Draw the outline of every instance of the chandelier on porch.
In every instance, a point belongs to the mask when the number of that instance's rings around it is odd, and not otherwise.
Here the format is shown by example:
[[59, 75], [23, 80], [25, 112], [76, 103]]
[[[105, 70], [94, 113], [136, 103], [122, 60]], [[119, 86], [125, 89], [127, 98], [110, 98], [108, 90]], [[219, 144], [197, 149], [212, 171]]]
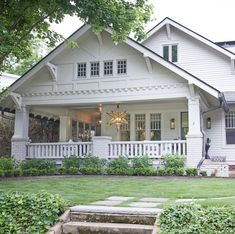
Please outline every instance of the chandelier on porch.
[[114, 111], [114, 110], [110, 112], [107, 112], [107, 116], [108, 115], [111, 117], [109, 121], [108, 120], [108, 124], [112, 125], [116, 125], [116, 126], [119, 131], [121, 125], [124, 124], [128, 124], [127, 118], [127, 114], [126, 111], [120, 111], [119, 106], [119, 104], [117, 104], [117, 110]]

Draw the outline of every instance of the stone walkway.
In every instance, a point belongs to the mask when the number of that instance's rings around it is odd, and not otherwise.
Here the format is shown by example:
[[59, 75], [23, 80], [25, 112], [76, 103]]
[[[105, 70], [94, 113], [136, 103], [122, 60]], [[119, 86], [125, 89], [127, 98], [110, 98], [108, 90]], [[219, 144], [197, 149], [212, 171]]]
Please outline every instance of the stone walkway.
[[97, 201], [90, 204], [90, 205], [103, 206], [123, 206], [127, 207], [146, 208], [155, 208], [160, 206], [164, 203], [169, 202], [176, 202], [178, 203], [183, 202], [181, 203], [189, 202], [193, 202], [209, 200], [217, 200], [224, 199], [235, 198], [235, 196], [229, 197], [212, 198], [190, 199], [174, 199], [166, 198], [146, 197], [140, 198], [121, 196], [112, 196], [100, 201]]

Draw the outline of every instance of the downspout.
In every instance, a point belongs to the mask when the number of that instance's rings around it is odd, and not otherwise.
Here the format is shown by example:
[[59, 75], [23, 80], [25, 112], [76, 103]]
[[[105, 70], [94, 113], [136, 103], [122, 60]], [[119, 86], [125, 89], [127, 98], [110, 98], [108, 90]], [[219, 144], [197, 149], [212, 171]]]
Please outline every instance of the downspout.
[[201, 120], [200, 129], [203, 136], [202, 153], [202, 157], [197, 166], [197, 174], [200, 175], [200, 170], [201, 166], [203, 163], [205, 159], [205, 134], [206, 136], [204, 129], [204, 123], [203, 118], [204, 114], [217, 110], [222, 108], [226, 114], [229, 110], [229, 108], [224, 96], [224, 94], [220, 92], [218, 96], [219, 102], [220, 100], [220, 105], [218, 107], [214, 107], [205, 111], [201, 112], [200, 113], [200, 122]]

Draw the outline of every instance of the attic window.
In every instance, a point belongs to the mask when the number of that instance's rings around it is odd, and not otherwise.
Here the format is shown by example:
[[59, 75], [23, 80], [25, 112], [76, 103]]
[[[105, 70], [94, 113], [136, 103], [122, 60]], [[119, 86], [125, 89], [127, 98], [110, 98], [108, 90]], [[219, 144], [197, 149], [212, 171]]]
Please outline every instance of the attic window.
[[78, 74], [77, 72], [78, 77], [86, 77], [86, 63], [78, 63], [78, 68], [77, 66], [78, 70], [77, 69]]
[[100, 67], [99, 62], [91, 62], [91, 76], [99, 76], [99, 69]]
[[164, 59], [174, 63], [174, 62], [178, 62], [178, 45], [174, 44], [175, 45], [164, 45], [163, 48], [163, 57]]

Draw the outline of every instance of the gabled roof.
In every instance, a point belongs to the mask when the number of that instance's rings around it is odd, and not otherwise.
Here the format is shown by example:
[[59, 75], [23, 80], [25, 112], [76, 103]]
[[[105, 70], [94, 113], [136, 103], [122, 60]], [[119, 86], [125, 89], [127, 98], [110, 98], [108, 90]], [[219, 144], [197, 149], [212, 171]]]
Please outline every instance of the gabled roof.
[[154, 27], [150, 30], [148, 32], [148, 37], [141, 43], [143, 43], [146, 41], [154, 34], [163, 27], [167, 25], [167, 24], [171, 25], [176, 28], [191, 36], [196, 39], [212, 48], [229, 57], [232, 59], [235, 59], [235, 54], [225, 48], [222, 47], [205, 37], [197, 33], [192, 30], [173, 20], [167, 17], [164, 19]]
[[[198, 78], [192, 74], [183, 69], [176, 65], [168, 61], [167, 61], [162, 57], [148, 48], [132, 39], [128, 36], [125, 43], [134, 48], [143, 54], [143, 56], [148, 57], [177, 74], [188, 81], [189, 83], [194, 84], [200, 88], [211, 94], [213, 96], [217, 98], [218, 98], [220, 91], [203, 81]], [[18, 88], [20, 86], [34, 74], [40, 70], [46, 63], [51, 61], [51, 60], [65, 49], [67, 48], [67, 44], [63, 42], [51, 52], [41, 60], [33, 67], [23, 75], [23, 76], [10, 86], [9, 91], [11, 92]], [[68, 38], [70, 40], [76, 40], [80, 37], [87, 31], [92, 27], [88, 25], [84, 25], [81, 27]], [[105, 30], [110, 33], [112, 33], [110, 29]]]

